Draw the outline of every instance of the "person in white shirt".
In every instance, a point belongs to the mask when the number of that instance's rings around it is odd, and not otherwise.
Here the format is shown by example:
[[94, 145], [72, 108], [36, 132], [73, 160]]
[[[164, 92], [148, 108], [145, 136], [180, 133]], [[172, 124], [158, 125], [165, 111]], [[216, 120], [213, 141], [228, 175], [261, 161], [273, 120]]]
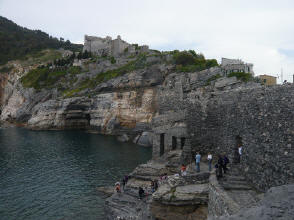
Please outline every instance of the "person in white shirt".
[[242, 154], [242, 146], [239, 146], [238, 150], [240, 157]]
[[210, 172], [211, 170], [212, 158], [212, 154], [209, 152], [207, 157], [209, 169]]
[[242, 146], [241, 144], [238, 148], [239, 157], [238, 158], [238, 163], [240, 163], [240, 161], [242, 153]]

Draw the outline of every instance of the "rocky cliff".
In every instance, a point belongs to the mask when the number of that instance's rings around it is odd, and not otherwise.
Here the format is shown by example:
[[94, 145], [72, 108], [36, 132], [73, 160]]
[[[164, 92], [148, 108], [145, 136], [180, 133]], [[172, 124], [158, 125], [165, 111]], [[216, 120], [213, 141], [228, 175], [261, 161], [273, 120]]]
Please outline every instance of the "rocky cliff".
[[[12, 69], [0, 75], [1, 120], [22, 123], [32, 129], [60, 129], [75, 128], [90, 129], [100, 133], [117, 135], [120, 141], [132, 141], [147, 146], [153, 146], [153, 160], [135, 169], [124, 194], [115, 194], [106, 200], [106, 211], [108, 219], [118, 218], [123, 219], [192, 219], [196, 217], [201, 220], [207, 218], [207, 212], [213, 215], [236, 214], [244, 205], [248, 208], [259, 200], [254, 194], [257, 190], [265, 191], [274, 186], [293, 183], [293, 143], [293, 123], [289, 119], [293, 118], [293, 86], [285, 86], [265, 87], [252, 81], [244, 83], [240, 78], [225, 76], [221, 68], [216, 66], [209, 68], [200, 55], [193, 55], [192, 61], [202, 58], [200, 64], [179, 64], [177, 58], [183, 56], [186, 61], [187, 52], [162, 53], [150, 50], [147, 54], [140, 54], [133, 56], [125, 55], [117, 58], [111, 57], [93, 57], [71, 61], [67, 59], [53, 63], [28, 65], [17, 62], [11, 62]], [[243, 156], [236, 172], [243, 175], [229, 176], [221, 185], [209, 172], [194, 174], [193, 163], [195, 151], [205, 155], [210, 151], [215, 156], [220, 153], [226, 154], [232, 162], [236, 162], [236, 148], [239, 144], [244, 145]], [[162, 183], [157, 192], [142, 201], [138, 201], [138, 187], [148, 187], [151, 180], [158, 179], [165, 173], [169, 175], [168, 181]], [[185, 177], [177, 178], [181, 163], [191, 166], [191, 172]], [[249, 190], [255, 196], [246, 196]]]
[[[122, 75], [109, 80], [103, 81], [93, 88], [83, 90], [79, 93], [70, 97], [66, 96], [64, 91], [60, 91], [56, 88], [46, 88], [42, 89], [26, 88], [20, 80], [32, 69], [37, 67], [30, 66], [25, 68], [20, 64], [15, 61], [8, 65], [14, 65], [13, 71], [7, 73], [1, 74], [0, 79], [1, 121], [20, 122], [26, 124], [29, 128], [36, 129], [55, 129], [80, 128], [91, 129], [104, 134], [124, 135], [124, 140], [137, 137], [134, 141], [139, 142], [142, 135], [142, 144], [150, 146], [151, 144], [150, 134], [145, 132], [150, 130], [150, 125], [152, 118], [157, 113], [157, 91], [156, 86], [161, 84], [169, 69], [167, 65], [145, 59], [148, 66], [141, 68], [135, 69]], [[85, 78], [89, 81], [109, 70], [121, 67], [134, 60], [131, 58], [121, 58], [116, 64], [112, 65], [109, 60], [99, 60], [98, 64], [93, 63], [89, 66], [85, 67], [86, 64], [80, 68], [86, 68], [88, 72], [75, 75], [65, 76], [65, 84], [73, 78], [76, 84], [67, 89], [74, 92], [75, 87], [79, 87], [80, 83], [85, 81]]]
[[[45, 58], [52, 57], [53, 51], [45, 51], [43, 57], [38, 59], [32, 58], [27, 61], [12, 61], [6, 65], [5, 69], [13, 69], [8, 72], [0, 75], [1, 85], [0, 89], [1, 107], [1, 120], [6, 121], [21, 123], [32, 129], [57, 129], [78, 128], [91, 129], [104, 134], [121, 135], [120, 140], [125, 141], [131, 139], [135, 142], [148, 146], [152, 145], [151, 123], [154, 116], [158, 114], [158, 102], [161, 96], [161, 85], [170, 83], [165, 79], [170, 73], [181, 71], [176, 69], [174, 58], [180, 56], [181, 52], [162, 53], [150, 50], [143, 51], [139, 50], [131, 55], [127, 52], [118, 57], [100, 57], [96, 55], [82, 54], [78, 59], [74, 59], [75, 55], [64, 50], [59, 50], [58, 60], [44, 62]], [[192, 68], [206, 68], [205, 65], [217, 65], [217, 62], [207, 63], [204, 57], [196, 54], [188, 54], [193, 59], [199, 59], [200, 64], [193, 64]]]

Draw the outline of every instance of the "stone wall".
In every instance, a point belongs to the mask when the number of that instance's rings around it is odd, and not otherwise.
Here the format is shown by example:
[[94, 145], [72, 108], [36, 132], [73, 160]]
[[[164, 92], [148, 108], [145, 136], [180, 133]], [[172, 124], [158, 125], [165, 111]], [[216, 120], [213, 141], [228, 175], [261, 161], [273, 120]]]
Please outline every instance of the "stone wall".
[[154, 134], [153, 145], [153, 159], [160, 158], [163, 154], [172, 150], [183, 149], [182, 162], [187, 163], [191, 162], [191, 148], [190, 141], [191, 137], [190, 132], [187, 126], [188, 123], [189, 107], [192, 103], [200, 103], [198, 110], [193, 112], [193, 114], [197, 114], [206, 108], [206, 103], [208, 99], [204, 93], [205, 89], [204, 88], [208, 83], [211, 77], [221, 73], [221, 69], [217, 67], [195, 73], [173, 73], [168, 75], [162, 85], [158, 87], [157, 97], [158, 109], [158, 114], [152, 119], [152, 129]]
[[[294, 153], [293, 149], [294, 131], [294, 125], [293, 121], [294, 115], [294, 87], [290, 85], [284, 86], [266, 87], [253, 83], [243, 83], [234, 78], [222, 78], [207, 84], [212, 76], [221, 73], [221, 68], [213, 68], [201, 72], [181, 74], [177, 73], [168, 75], [162, 85], [158, 87], [157, 101], [158, 105], [158, 114], [153, 118], [152, 129], [154, 134], [153, 147], [153, 159], [160, 158], [164, 153], [176, 149], [183, 149], [182, 158], [184, 163], [190, 163], [194, 152], [199, 151], [204, 155], [211, 151], [215, 157], [220, 153], [227, 154], [232, 162], [236, 162], [238, 154], [237, 149], [240, 142], [243, 146], [243, 154], [241, 160], [241, 171], [251, 184], [259, 190], [264, 191], [271, 187], [294, 182]], [[185, 138], [185, 145], [181, 147], [181, 138]]]
[[226, 153], [233, 162], [237, 151], [237, 142], [241, 140], [243, 147], [243, 154], [241, 158], [241, 170], [249, 181], [258, 189], [264, 191], [271, 187], [294, 182], [294, 173], [292, 168], [294, 164], [294, 153], [293, 149], [294, 127], [293, 119], [294, 115], [293, 109], [294, 105], [294, 86], [277, 86], [272, 88], [259, 87], [248, 89], [242, 89], [226, 91], [221, 93], [216, 93], [210, 98], [205, 111], [199, 111], [200, 107], [198, 102], [189, 106], [188, 115], [188, 129], [191, 133], [192, 138], [191, 143], [194, 149], [199, 150], [204, 154], [210, 151], [215, 155], [219, 153]]
[[220, 185], [217, 180], [215, 174], [211, 174], [209, 180], [209, 190], [208, 211], [208, 215], [211, 216], [226, 216], [234, 214], [238, 212], [242, 207], [239, 206], [226, 192]]
[[110, 37], [102, 38], [98, 37], [90, 36], [85, 35], [84, 40], [84, 44], [83, 51], [86, 51], [91, 52], [94, 54], [100, 55], [100, 56], [104, 54], [108, 56], [111, 52], [112, 40]]

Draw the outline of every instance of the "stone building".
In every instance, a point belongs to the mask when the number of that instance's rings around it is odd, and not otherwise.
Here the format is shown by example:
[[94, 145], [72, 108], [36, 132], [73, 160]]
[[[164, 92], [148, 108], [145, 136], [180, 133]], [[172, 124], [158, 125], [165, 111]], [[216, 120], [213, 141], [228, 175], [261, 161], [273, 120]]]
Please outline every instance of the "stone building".
[[116, 39], [112, 40], [112, 38], [108, 36], [104, 38], [92, 36], [85, 35], [83, 51], [88, 51], [94, 54], [101, 56], [105, 55], [107, 56], [111, 56], [118, 57], [123, 54], [131, 55], [137, 53], [141, 52], [145, 52], [149, 50], [148, 46], [144, 45], [140, 47], [130, 44], [125, 41], [121, 39], [120, 35], [118, 35]]
[[277, 77], [272, 76], [268, 75], [261, 75], [259, 76], [258, 76], [263, 84], [269, 86], [276, 85], [277, 83]]
[[253, 75], [254, 76], [253, 68], [253, 64], [249, 63], [244, 63], [242, 60], [238, 59], [234, 59], [222, 58], [221, 64], [222, 70], [225, 75], [227, 75], [233, 72], [240, 72], [249, 73]]
[[118, 34], [117, 39], [112, 40], [112, 38], [108, 36], [105, 38], [98, 37], [85, 35], [83, 51], [88, 51], [92, 53], [100, 56], [105, 55], [110, 56], [114, 56], [116, 57], [123, 53], [125, 49], [131, 46], [131, 45], [124, 41], [123, 41], [119, 35]]

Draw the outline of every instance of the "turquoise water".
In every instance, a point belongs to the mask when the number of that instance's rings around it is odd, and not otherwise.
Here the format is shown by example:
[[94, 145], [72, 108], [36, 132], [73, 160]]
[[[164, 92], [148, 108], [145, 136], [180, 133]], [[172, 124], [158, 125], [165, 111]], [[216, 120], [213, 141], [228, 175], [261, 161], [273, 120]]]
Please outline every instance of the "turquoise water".
[[104, 219], [103, 214], [103, 208], [104, 200], [101, 194], [97, 191], [97, 187], [102, 186], [111, 186], [125, 175], [134, 169], [138, 164], [143, 163], [151, 158], [151, 149], [140, 147], [131, 143], [121, 143], [116, 141], [115, 137], [92, 134], [81, 131], [32, 131], [20, 128], [6, 128], [0, 130], [0, 220], [65, 220], [74, 219], [80, 220]]

